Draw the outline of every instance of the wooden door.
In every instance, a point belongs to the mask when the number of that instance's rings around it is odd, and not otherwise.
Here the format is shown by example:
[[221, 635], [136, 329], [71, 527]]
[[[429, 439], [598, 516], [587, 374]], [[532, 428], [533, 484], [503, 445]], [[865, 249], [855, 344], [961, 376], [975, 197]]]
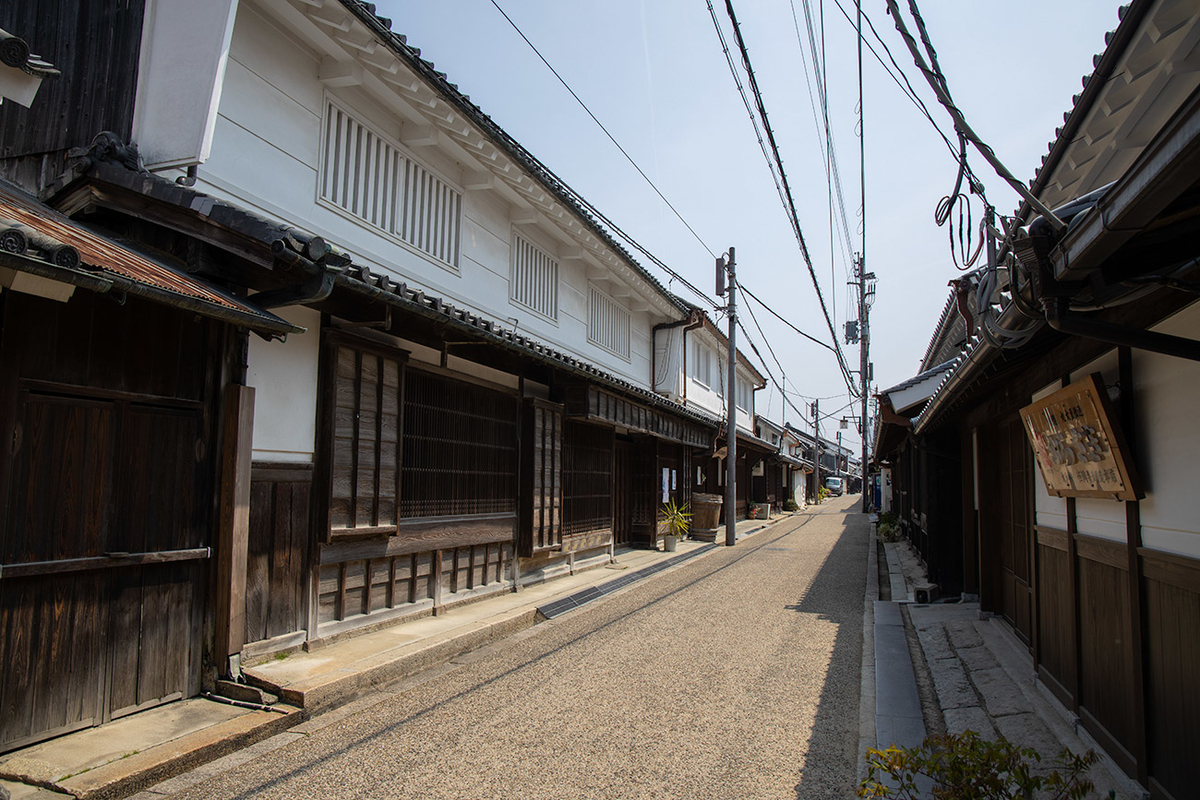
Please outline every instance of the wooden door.
[[122, 306], [84, 291], [64, 304], [6, 291], [0, 298], [0, 502], [0, 752], [199, 692], [215, 471], [218, 367], [232, 342], [226, 327], [130, 296]]
[[615, 545], [628, 545], [631, 540], [632, 514], [632, 446], [628, 441], [619, 440], [615, 441], [614, 459], [613, 529]]
[[1019, 417], [1011, 417], [1000, 424], [997, 439], [997, 531], [999, 536], [1001, 611], [1025, 643], [1032, 643], [1032, 586], [1031, 561], [1033, 509], [1032, 504], [1032, 474], [1031, 453]]
[[21, 391], [7, 515], [0, 551], [3, 567], [0, 600], [0, 752], [199, 692], [202, 590], [205, 573], [207, 517], [201, 500], [203, 451], [198, 445], [202, 422], [198, 407], [160, 407], [113, 397], [84, 397], [45, 392]]

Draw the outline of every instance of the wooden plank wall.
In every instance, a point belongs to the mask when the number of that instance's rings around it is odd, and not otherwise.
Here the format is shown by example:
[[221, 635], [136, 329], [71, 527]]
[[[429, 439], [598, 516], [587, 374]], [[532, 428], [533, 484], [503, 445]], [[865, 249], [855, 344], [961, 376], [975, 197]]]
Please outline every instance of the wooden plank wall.
[[1133, 764], [1132, 749], [1135, 738], [1131, 679], [1133, 654], [1129, 642], [1130, 614], [1127, 589], [1129, 578], [1125, 565], [1124, 545], [1088, 536], [1076, 535], [1078, 557], [1077, 562], [1080, 617], [1079, 635], [1080, 677], [1079, 699], [1081, 714], [1085, 722], [1114, 758], [1130, 769]]
[[[1131, 625], [1124, 543], [1038, 526], [1039, 631], [1040, 641], [1038, 671], [1043, 681], [1067, 707], [1077, 710], [1089, 731], [1128, 772], [1137, 771], [1132, 749], [1138, 737], [1133, 662], [1135, 656], [1129, 634]], [[1177, 799], [1191, 796], [1193, 789], [1192, 761], [1200, 743], [1200, 688], [1195, 677], [1200, 674], [1200, 560], [1139, 548], [1140, 578], [1145, 597], [1147, 768], [1153, 795]]]
[[1140, 552], [1145, 588], [1145, 613], [1147, 645], [1149, 770], [1152, 790], [1157, 794], [1181, 800], [1195, 792], [1195, 755], [1200, 749], [1200, 685], [1197, 680], [1200, 671], [1200, 562], [1143, 548]]
[[252, 474], [245, 608], [247, 644], [303, 630], [307, 625], [304, 587], [307, 582], [311, 524], [312, 464], [254, 463]]
[[326, 636], [366, 624], [434, 610], [468, 596], [476, 596], [482, 591], [507, 591], [510, 587], [509, 572], [514, 550], [511, 536], [505, 540], [376, 557], [353, 558], [332, 548], [318, 569], [317, 636]]

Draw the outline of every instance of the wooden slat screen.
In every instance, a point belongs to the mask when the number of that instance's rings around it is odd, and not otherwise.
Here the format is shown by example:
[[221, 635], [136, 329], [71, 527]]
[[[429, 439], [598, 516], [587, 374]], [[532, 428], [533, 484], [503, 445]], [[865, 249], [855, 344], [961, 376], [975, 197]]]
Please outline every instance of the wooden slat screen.
[[563, 461], [563, 499], [564, 533], [569, 535], [612, 529], [612, 480], [614, 435], [611, 429], [569, 421], [565, 431]]
[[331, 526], [335, 533], [395, 532], [397, 521], [397, 502], [400, 449], [398, 445], [403, 377], [401, 361], [397, 358], [340, 345], [337, 349], [331, 508]]
[[405, 381], [404, 430], [401, 514], [403, 518], [516, 513], [517, 479], [517, 432], [519, 401], [511, 395], [430, 373], [409, 369]]
[[561, 545], [563, 529], [563, 486], [562, 481], [564, 424], [562, 406], [533, 398], [525, 400], [523, 431], [523, 457], [521, 503], [521, 521], [519, 529], [520, 551], [523, 556], [529, 556], [536, 552], [553, 549]]

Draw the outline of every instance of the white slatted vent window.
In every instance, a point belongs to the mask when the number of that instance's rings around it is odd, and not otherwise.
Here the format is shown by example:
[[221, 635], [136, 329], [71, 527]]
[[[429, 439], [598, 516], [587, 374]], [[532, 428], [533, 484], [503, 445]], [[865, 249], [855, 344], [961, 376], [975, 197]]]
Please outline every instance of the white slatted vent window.
[[592, 342], [626, 359], [630, 357], [630, 312], [594, 286], [589, 287], [588, 339]]
[[514, 235], [510, 288], [511, 298], [516, 302], [550, 319], [557, 319], [559, 263], [554, 258], [519, 235]]
[[321, 181], [321, 198], [376, 228], [396, 237], [441, 262], [457, 268], [458, 261], [461, 206], [461, 194], [399, 151], [397, 146], [374, 132], [333, 103], [327, 103]]

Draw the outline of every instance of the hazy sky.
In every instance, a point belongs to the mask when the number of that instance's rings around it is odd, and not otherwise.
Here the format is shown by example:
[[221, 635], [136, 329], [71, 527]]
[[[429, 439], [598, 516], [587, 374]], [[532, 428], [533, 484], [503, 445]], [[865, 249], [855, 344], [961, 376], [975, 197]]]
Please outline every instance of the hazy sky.
[[[488, 0], [380, 1], [379, 12], [506, 131], [655, 255], [707, 293], [713, 292], [713, 253], [736, 246], [739, 280], [797, 327], [825, 342], [829, 338], [812, 283], [730, 71], [705, 0], [497, 0], [503, 8], [700, 236], [698, 242]], [[971, 125], [1019, 179], [1030, 180], [1104, 41], [1104, 33], [1118, 26], [1117, 3], [1092, 0], [924, 1], [921, 10], [955, 100]], [[882, 388], [915, 374], [957, 273], [950, 257], [947, 230], [934, 225], [934, 207], [952, 189], [958, 166], [939, 136], [872, 56], [864, 50], [867, 269], [879, 278], [871, 317], [874, 378]], [[819, 51], [823, 9], [830, 121], [852, 242], [847, 249], [837, 220], [831, 249], [828, 189], [823, 152], [824, 126], [814, 90], [804, 0], [735, 0], [734, 5], [795, 198], [802, 230], [839, 337], [845, 320], [858, 318], [848, 281], [848, 252], [863, 250], [857, 119], [857, 54], [853, 28], [832, 0], [808, 0]], [[755, 306], [766, 339], [744, 311], [740, 314], [776, 381], [782, 373], [765, 346], [769, 341], [802, 410], [816, 396], [826, 414], [849, 402], [832, 353], [800, 337]], [[863, 8], [945, 133], [953, 126], [916, 70], [882, 0], [865, 0]], [[974, 151], [969, 158], [999, 213], [1012, 214], [1020, 200]], [[757, 411], [774, 419], [801, 422], [773, 387], [757, 393]], [[644, 259], [640, 262], [692, 303], [700, 301]], [[723, 0], [712, 0], [727, 41], [735, 47]], [[848, 363], [857, 370], [859, 350], [842, 342]], [[859, 437], [852, 426], [843, 441], [855, 447]], [[837, 425], [826, 422], [821, 432], [832, 438]], [[840, 0], [853, 17], [853, 0]]]

